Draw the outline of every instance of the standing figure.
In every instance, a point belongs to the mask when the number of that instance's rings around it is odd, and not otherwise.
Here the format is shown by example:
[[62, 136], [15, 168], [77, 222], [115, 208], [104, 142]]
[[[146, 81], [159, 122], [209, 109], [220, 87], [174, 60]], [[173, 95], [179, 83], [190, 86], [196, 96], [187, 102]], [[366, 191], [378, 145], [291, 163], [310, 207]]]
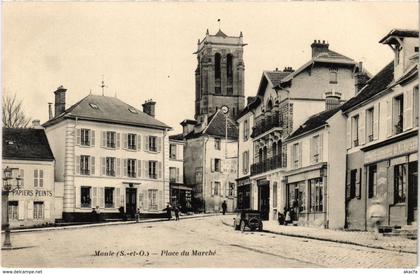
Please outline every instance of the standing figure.
[[290, 222], [291, 224], [291, 216], [290, 211], [289, 209], [285, 209], [287, 210], [285, 214], [285, 220], [284, 224], [287, 226]]
[[178, 206], [175, 206], [174, 210], [175, 214], [176, 221], [179, 221], [179, 211], [180, 211]]
[[171, 221], [172, 216], [171, 212], [172, 210], [171, 205], [168, 203], [165, 209], [164, 209], [161, 211], [166, 211], [167, 217], [169, 222], [170, 219]]
[[137, 208], [137, 210], [135, 216], [136, 222], [139, 222], [140, 220], [140, 208]]
[[227, 205], [226, 201], [223, 201], [222, 206], [222, 210], [224, 216], [225, 214], [227, 209]]

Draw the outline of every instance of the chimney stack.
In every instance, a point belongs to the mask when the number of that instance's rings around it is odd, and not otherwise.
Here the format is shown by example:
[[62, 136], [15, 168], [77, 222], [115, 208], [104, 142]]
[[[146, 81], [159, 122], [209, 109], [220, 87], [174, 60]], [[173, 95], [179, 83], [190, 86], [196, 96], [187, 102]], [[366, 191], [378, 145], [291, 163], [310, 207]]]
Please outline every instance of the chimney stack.
[[355, 92], [356, 94], [365, 86], [367, 82], [370, 78], [369, 77], [365, 71], [363, 71], [363, 63], [361, 62], [360, 61], [357, 68], [357, 72], [355, 74]]
[[319, 40], [313, 40], [315, 41], [311, 44], [312, 52], [312, 58], [313, 58], [324, 52], [327, 52], [329, 47], [329, 43], [324, 40], [322, 40], [322, 42]]
[[32, 127], [36, 129], [40, 129], [44, 128], [40, 125], [40, 120], [38, 119], [34, 119], [36, 120], [32, 120]]
[[56, 91], [54, 91], [55, 97], [55, 112], [54, 117], [56, 117], [65, 111], [65, 94], [67, 90], [62, 85], [58, 87]]
[[52, 107], [52, 103], [50, 101], [48, 104], [48, 109], [49, 119], [50, 121], [53, 117]]
[[144, 102], [146, 103], [142, 104], [143, 108], [143, 112], [149, 115], [150, 116], [155, 117], [155, 106], [156, 102], [155, 102], [151, 99], [148, 100]]
[[291, 67], [285, 67], [283, 71], [284, 72], [294, 72], [293, 68]]
[[340, 99], [342, 94], [338, 92], [332, 91], [330, 91], [325, 93], [326, 98], [325, 101], [326, 104], [325, 107], [326, 110], [330, 110], [336, 108], [340, 106]]

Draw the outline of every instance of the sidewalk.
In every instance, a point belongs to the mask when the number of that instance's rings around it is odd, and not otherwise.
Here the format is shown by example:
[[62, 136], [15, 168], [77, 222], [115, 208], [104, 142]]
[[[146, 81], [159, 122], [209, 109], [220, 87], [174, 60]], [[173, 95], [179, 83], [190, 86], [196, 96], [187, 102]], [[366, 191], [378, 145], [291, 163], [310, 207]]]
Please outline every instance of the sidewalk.
[[[275, 221], [264, 221], [263, 224], [264, 232], [266, 232], [280, 235], [312, 239], [326, 241], [355, 245], [386, 250], [417, 254], [417, 240], [411, 240], [400, 237], [385, 237], [380, 235], [376, 241], [373, 232], [359, 231], [349, 231], [335, 230], [313, 227], [291, 226], [286, 226], [280, 225]], [[226, 225], [232, 226], [232, 218], [223, 218], [222, 222]]]
[[[104, 226], [119, 225], [123, 225], [141, 223], [149, 223], [167, 221], [167, 218], [159, 218], [155, 219], [142, 219], [138, 222], [134, 221], [121, 221], [105, 222], [85, 224], [75, 225], [71, 225], [51, 227], [40, 227], [20, 229], [12, 229], [10, 233], [22, 233], [29, 232], [44, 231], [61, 230], [65, 230], [82, 228], [86, 228]], [[182, 215], [180, 217], [181, 220], [185, 219], [200, 218], [221, 215], [221, 213], [211, 213], [207, 214]], [[4, 230], [0, 232], [4, 235]], [[174, 221], [174, 218], [171, 219]]]

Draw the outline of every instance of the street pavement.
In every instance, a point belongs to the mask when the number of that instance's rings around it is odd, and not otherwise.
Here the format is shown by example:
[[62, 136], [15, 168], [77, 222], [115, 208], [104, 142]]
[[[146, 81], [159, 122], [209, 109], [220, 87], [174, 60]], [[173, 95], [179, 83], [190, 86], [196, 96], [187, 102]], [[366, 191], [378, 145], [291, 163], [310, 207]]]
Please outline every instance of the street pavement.
[[80, 228], [68, 230], [38, 231], [21, 233], [12, 233], [12, 243], [16, 249], [2, 251], [2, 267], [20, 267], [146, 267], [252, 267], [315, 268], [320, 267], [349, 268], [414, 268], [416, 264], [416, 254], [412, 254], [339, 243], [277, 235], [269, 233], [248, 231], [243, 233], [222, 223], [232, 221], [233, 215], [228, 215], [171, 221]]

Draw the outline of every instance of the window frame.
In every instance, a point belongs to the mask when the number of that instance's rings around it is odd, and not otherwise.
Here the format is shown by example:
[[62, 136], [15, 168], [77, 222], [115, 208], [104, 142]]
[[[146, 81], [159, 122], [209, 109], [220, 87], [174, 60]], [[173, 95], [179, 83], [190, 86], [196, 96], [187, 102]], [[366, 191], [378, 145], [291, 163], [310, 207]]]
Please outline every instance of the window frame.
[[80, 169], [79, 171], [81, 175], [90, 175], [90, 156], [88, 155], [80, 155]]
[[[105, 187], [104, 190], [104, 204], [105, 208], [113, 208], [115, 207], [114, 202], [114, 198], [115, 188], [113, 187]], [[110, 199], [111, 203], [109, 203], [109, 201]], [[111, 191], [111, 194], [108, 193]], [[111, 198], [109, 199], [109, 195]]]
[[221, 139], [219, 138], [215, 138], [214, 145], [215, 150], [221, 150]]
[[80, 130], [80, 145], [83, 146], [90, 146], [91, 144], [91, 140], [90, 142], [91, 136], [91, 131], [90, 129], [82, 128]]
[[127, 161], [127, 177], [134, 178], [136, 178], [137, 174], [136, 173], [137, 165], [137, 161], [136, 159], [128, 158]]
[[157, 152], [157, 137], [155, 136], [148, 136], [149, 140], [148, 145], [149, 145], [148, 150], [152, 152]]
[[375, 198], [377, 195], [377, 183], [378, 175], [377, 164], [372, 164], [367, 167], [367, 176], [368, 194], [368, 198]]
[[[91, 208], [92, 204], [91, 189], [91, 187], [89, 186], [81, 186], [80, 189], [80, 207], [83, 208]], [[83, 200], [85, 196], [87, 199], [87, 200], [84, 204]], [[86, 193], [82, 193], [85, 191], [86, 191]], [[85, 195], [86, 194], [88, 195]]]
[[18, 220], [19, 218], [19, 201], [8, 201], [8, 214], [9, 220]]
[[[393, 166], [394, 170], [394, 199], [395, 203], [406, 203], [407, 199], [408, 187], [407, 177], [408, 169], [408, 165], [406, 164], [399, 164]], [[401, 169], [402, 174], [400, 174], [400, 167]]]
[[351, 131], [352, 143], [353, 147], [356, 147], [360, 145], [360, 141], [359, 143], [360, 138], [359, 134], [360, 122], [360, 116], [361, 115], [357, 114], [351, 117]]
[[157, 168], [158, 162], [153, 160], [149, 160], [148, 163], [149, 161], [148, 173], [149, 171], [149, 178], [156, 179], [157, 179]]
[[106, 172], [105, 172], [107, 177], [108, 176], [115, 177], [116, 175], [116, 158], [114, 157], [106, 157], [105, 160]]
[[138, 146], [137, 141], [137, 135], [132, 133], [128, 133], [127, 136], [127, 149], [132, 150], [136, 150]]
[[375, 125], [374, 116], [374, 110], [375, 112], [374, 106], [373, 106], [365, 110], [365, 116], [366, 122], [365, 120], [366, 135], [366, 139], [368, 142], [372, 142], [374, 139], [374, 123]]
[[40, 220], [45, 218], [45, 206], [43, 201], [34, 201], [33, 204], [33, 219]]
[[170, 151], [169, 155], [170, 159], [176, 160], [177, 158], [177, 145], [175, 144], [170, 144], [169, 147], [169, 153]]
[[106, 147], [109, 148], [115, 149], [116, 147], [116, 132], [114, 131], [106, 131]]

